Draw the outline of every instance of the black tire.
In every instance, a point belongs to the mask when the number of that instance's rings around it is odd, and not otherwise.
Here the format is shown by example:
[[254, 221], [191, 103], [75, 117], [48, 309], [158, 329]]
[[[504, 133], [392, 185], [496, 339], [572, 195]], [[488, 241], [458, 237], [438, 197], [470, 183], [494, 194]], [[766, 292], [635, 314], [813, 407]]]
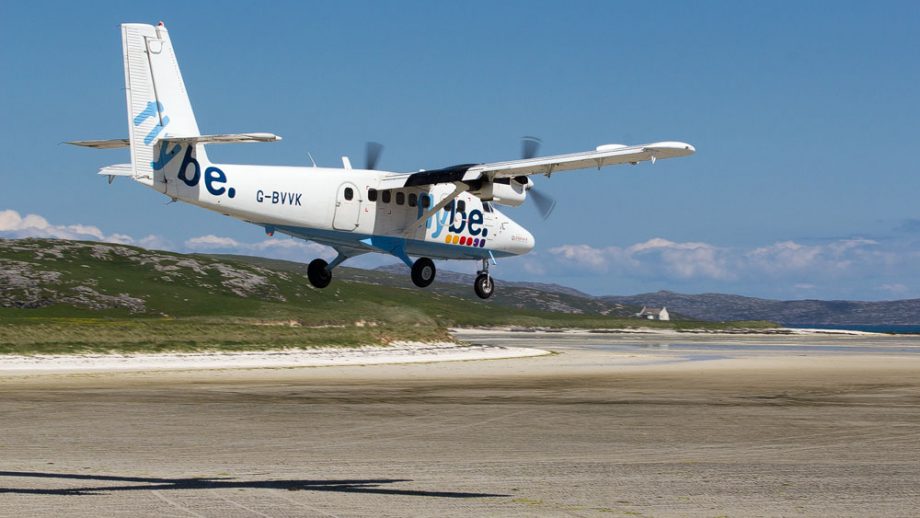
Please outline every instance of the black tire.
[[436, 274], [436, 269], [432, 260], [428, 258], [422, 257], [415, 261], [411, 269], [411, 278], [413, 283], [417, 286], [423, 288], [429, 286], [434, 281]]
[[315, 259], [308, 265], [308, 278], [310, 282], [314, 287], [322, 289], [328, 286], [332, 279], [332, 272], [328, 270], [328, 263], [322, 259]]
[[488, 274], [479, 274], [474, 281], [474, 292], [482, 299], [489, 299], [494, 293], [494, 288], [495, 288], [493, 279]]

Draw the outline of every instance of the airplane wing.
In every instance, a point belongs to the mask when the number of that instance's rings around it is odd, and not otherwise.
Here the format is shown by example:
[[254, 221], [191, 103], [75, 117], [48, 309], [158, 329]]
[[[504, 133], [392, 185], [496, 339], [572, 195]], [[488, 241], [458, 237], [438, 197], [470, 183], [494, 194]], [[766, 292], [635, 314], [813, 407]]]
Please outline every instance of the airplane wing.
[[130, 145], [129, 139], [111, 139], [107, 140], [93, 140], [71, 141], [65, 143], [77, 146], [101, 149], [111, 149], [127, 147]]
[[380, 189], [387, 189], [443, 183], [472, 182], [538, 174], [550, 175], [556, 172], [592, 168], [598, 168], [622, 164], [635, 164], [639, 162], [686, 156], [694, 153], [695, 149], [692, 145], [681, 142], [659, 142], [645, 145], [629, 146], [612, 144], [600, 146], [592, 151], [483, 164], [466, 164], [440, 169], [392, 175], [381, 182]]
[[[229, 143], [268, 142], [280, 141], [282, 137], [269, 133], [241, 133], [239, 134], [223, 134], [188, 136], [184, 137], [180, 136], [167, 136], [160, 139], [159, 140], [180, 144], [206, 144]], [[95, 140], [71, 141], [65, 143], [77, 146], [94, 148], [99, 149], [110, 149], [128, 147], [130, 143], [128, 139], [111, 139], [109, 140]]]
[[169, 142], [183, 144], [205, 144], [228, 143], [270, 142], [278, 141], [282, 140], [281, 137], [271, 133], [242, 133], [238, 134], [222, 134], [191, 136], [186, 137], [176, 136], [167, 136], [160, 139]]

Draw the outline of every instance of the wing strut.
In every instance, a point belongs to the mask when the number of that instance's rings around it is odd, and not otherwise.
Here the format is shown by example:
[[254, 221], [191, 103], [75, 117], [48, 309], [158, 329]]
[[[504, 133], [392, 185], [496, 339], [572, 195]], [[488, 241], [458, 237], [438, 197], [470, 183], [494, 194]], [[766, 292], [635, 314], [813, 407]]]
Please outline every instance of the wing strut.
[[415, 223], [414, 227], [411, 227], [407, 234], [413, 233], [422, 227], [425, 223], [427, 219], [442, 209], [454, 200], [458, 196], [462, 193], [469, 190], [469, 186], [467, 184], [460, 182], [456, 182], [454, 191], [449, 195], [421, 215]]

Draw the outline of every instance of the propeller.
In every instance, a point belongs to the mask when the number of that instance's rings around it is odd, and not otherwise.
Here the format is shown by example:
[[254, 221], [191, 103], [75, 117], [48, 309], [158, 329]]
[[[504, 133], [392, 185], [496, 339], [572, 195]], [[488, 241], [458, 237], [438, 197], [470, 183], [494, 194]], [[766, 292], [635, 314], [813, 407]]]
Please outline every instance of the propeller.
[[370, 170], [374, 170], [377, 168], [377, 164], [382, 153], [384, 146], [377, 142], [367, 142], [366, 147], [366, 165], [365, 169]]
[[556, 205], [556, 200], [543, 192], [531, 187], [530, 194], [541, 217], [545, 220], [549, 217]]
[[[529, 188], [530, 194], [534, 202], [536, 209], [544, 220], [548, 219], [556, 205], [556, 199], [537, 189], [532, 184]], [[526, 136], [522, 138], [522, 151], [521, 153], [522, 159], [527, 159], [534, 158], [539, 151], [540, 146], [542, 142], [539, 138], [531, 136]], [[524, 177], [514, 179], [522, 183], [527, 184], [528, 177]]]
[[542, 142], [539, 138], [531, 136], [524, 136], [522, 139], [522, 150], [521, 155], [523, 159], [528, 159], [532, 158], [536, 156], [539, 150], [539, 148]]

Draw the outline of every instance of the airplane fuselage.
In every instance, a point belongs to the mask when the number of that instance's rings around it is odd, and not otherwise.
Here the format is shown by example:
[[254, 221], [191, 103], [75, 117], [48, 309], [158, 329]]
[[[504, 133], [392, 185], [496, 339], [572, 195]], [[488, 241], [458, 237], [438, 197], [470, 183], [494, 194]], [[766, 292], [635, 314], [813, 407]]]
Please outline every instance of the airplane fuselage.
[[309, 167], [213, 164], [198, 158], [191, 146], [177, 146], [154, 162], [152, 181], [142, 182], [172, 198], [264, 227], [267, 233], [279, 232], [356, 252], [378, 252], [401, 247], [404, 253], [443, 259], [478, 259], [504, 257], [526, 253], [535, 246], [532, 234], [496, 209], [493, 205], [465, 192], [441, 209], [424, 218], [426, 212], [452, 193], [452, 186], [442, 184], [398, 189], [378, 190], [381, 179], [395, 173], [373, 170]]

